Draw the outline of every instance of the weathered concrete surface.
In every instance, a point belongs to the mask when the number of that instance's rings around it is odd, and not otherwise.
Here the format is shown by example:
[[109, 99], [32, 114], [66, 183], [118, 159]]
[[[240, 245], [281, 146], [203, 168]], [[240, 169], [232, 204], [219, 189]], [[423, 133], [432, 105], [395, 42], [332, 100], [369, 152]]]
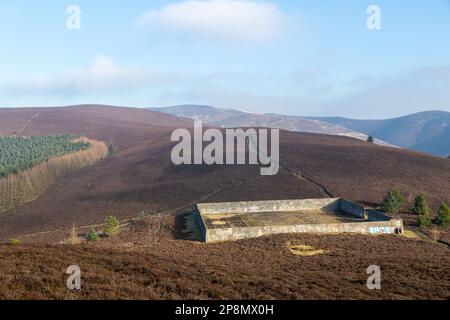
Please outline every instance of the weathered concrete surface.
[[206, 231], [205, 242], [219, 242], [259, 237], [274, 234], [304, 233], [325, 234], [335, 234], [340, 233], [373, 235], [388, 234], [395, 234], [400, 233], [403, 228], [402, 220], [390, 220], [392, 221], [378, 222], [368, 222], [332, 224], [318, 224], [283, 226], [269, 226], [259, 227], [237, 228], [214, 229]]
[[[366, 211], [363, 206], [340, 198], [330, 199], [284, 200], [226, 203], [198, 204], [196, 213], [198, 224], [205, 242], [220, 242], [250, 238], [273, 234], [294, 233], [315, 233], [320, 234], [353, 233], [371, 235], [403, 233], [403, 222], [399, 219], [392, 219], [380, 212], [368, 210], [366, 219]], [[314, 210], [328, 212], [333, 211], [340, 215], [347, 215], [348, 219], [343, 219], [341, 223], [332, 220], [327, 223], [314, 223], [285, 224], [264, 225], [268, 219], [261, 220], [261, 225], [248, 225], [243, 222], [247, 219], [241, 218], [242, 222], [240, 225], [231, 227], [231, 223], [226, 223], [223, 227], [219, 225], [212, 225], [211, 219], [218, 223], [233, 219], [238, 215], [244, 217], [248, 214], [257, 218], [258, 214], [262, 216], [273, 213], [276, 217], [276, 213], [297, 214], [303, 210], [308, 215]], [[217, 222], [213, 219], [217, 215]]]
[[273, 212], [282, 211], [287, 212], [294, 211], [298, 211], [310, 209], [318, 209], [327, 208], [331, 210], [337, 210], [339, 206], [339, 198], [331, 199], [328, 198], [324, 199], [316, 199], [294, 200], [259, 201], [249, 202], [231, 202], [221, 203], [197, 204], [197, 207], [202, 214], [223, 214], [246, 213], [269, 212]]
[[345, 214], [340, 211], [327, 210], [321, 209], [309, 209], [307, 210], [295, 211], [287, 212], [283, 211], [269, 212], [245, 213], [225, 214], [206, 214], [202, 215], [205, 224], [207, 229], [246, 227], [271, 226], [299, 225], [308, 224], [332, 224], [343, 223], [360, 222], [364, 220], [348, 214]]

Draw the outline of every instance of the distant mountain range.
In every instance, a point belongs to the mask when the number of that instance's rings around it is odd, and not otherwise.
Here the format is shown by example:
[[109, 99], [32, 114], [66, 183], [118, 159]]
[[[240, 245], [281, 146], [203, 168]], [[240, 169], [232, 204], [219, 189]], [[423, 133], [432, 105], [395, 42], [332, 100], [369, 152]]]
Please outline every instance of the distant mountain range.
[[308, 118], [330, 123], [364, 133], [373, 135], [375, 137], [396, 145], [403, 147], [428, 153], [440, 156], [446, 156], [450, 154], [450, 112], [440, 111], [426, 111], [397, 118], [382, 120], [358, 120], [336, 117], [320, 117]]
[[[368, 136], [367, 134], [350, 129], [341, 126], [315, 119], [311, 119], [295, 116], [289, 116], [274, 114], [261, 114], [249, 113], [233, 109], [222, 109], [209, 106], [193, 105], [182, 105], [178, 106], [151, 109], [158, 111], [177, 116], [201, 121], [214, 126], [227, 128], [238, 127], [257, 127], [278, 128], [291, 131], [347, 136], [362, 140], [367, 140]], [[383, 140], [376, 139], [376, 143], [382, 145], [391, 145]]]
[[209, 106], [193, 105], [183, 105], [163, 108], [152, 108], [155, 110], [177, 116], [202, 121], [208, 124], [220, 127], [262, 127], [277, 128], [294, 131], [346, 136], [364, 140], [370, 135], [374, 136], [377, 144], [384, 145], [397, 146], [424, 152], [439, 156], [446, 156], [450, 154], [450, 112], [440, 111], [430, 111], [413, 114], [402, 117], [383, 120], [358, 120], [339, 117], [304, 117], [273, 114], [259, 114], [249, 113], [233, 109], [222, 109]]

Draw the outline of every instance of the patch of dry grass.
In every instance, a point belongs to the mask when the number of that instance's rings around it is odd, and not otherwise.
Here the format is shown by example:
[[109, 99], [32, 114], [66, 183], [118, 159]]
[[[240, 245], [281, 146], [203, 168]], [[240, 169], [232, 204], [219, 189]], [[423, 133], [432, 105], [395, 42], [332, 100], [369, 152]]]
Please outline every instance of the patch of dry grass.
[[402, 235], [403, 236], [410, 239], [421, 239], [414, 231], [410, 230], [404, 230], [404, 231]]
[[313, 256], [321, 254], [325, 254], [329, 253], [329, 251], [320, 249], [316, 249], [312, 246], [300, 244], [295, 244], [290, 241], [288, 241], [286, 245], [291, 253], [291, 254], [299, 256]]

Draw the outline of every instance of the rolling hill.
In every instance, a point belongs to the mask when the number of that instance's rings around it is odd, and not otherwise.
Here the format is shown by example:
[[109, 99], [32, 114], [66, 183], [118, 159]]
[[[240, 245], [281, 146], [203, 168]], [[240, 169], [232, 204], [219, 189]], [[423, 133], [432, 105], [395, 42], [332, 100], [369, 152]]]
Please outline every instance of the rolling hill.
[[382, 120], [359, 120], [336, 117], [314, 118], [310, 118], [315, 120], [324, 121], [338, 126], [342, 126], [347, 128], [368, 134], [371, 134], [380, 139], [399, 146], [440, 156], [445, 156], [450, 155], [450, 112], [440, 111], [428, 111], [397, 118]]
[[347, 136], [366, 141], [369, 135], [374, 135], [376, 144], [388, 146], [396, 146], [424, 152], [438, 156], [445, 156], [450, 155], [450, 113], [443, 111], [431, 111], [414, 114], [403, 117], [384, 120], [358, 120], [339, 117], [303, 117], [274, 114], [254, 114], [232, 109], [222, 109], [208, 106], [190, 105], [177, 106], [160, 108], [154, 108], [154, 110], [189, 119], [200, 120], [211, 125], [221, 127], [265, 127], [278, 128], [293, 131]]
[[[292, 131], [353, 137], [360, 140], [367, 140], [368, 135], [364, 133], [337, 125], [314, 119], [308, 119], [303, 117], [279, 115], [280, 114], [260, 114], [250, 113], [232, 109], [222, 109], [209, 106], [193, 105], [176, 106], [159, 108], [152, 108], [152, 110], [162, 112], [176, 116], [196, 120], [200, 120], [212, 126], [228, 128], [239, 127], [258, 127], [277, 128]], [[390, 144], [378, 139], [374, 142], [381, 145], [388, 145]]]

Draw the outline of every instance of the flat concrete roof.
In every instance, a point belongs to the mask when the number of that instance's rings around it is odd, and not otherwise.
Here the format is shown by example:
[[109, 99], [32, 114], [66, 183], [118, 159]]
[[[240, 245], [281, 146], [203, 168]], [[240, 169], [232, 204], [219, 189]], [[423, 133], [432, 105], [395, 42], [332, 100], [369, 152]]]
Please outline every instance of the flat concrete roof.
[[202, 215], [205, 224], [208, 229], [233, 228], [237, 228], [271, 226], [298, 225], [319, 224], [347, 223], [362, 222], [362, 220], [339, 211], [320, 209], [310, 209], [308, 210], [304, 210], [284, 212], [266, 212], [233, 214], [206, 214]]

